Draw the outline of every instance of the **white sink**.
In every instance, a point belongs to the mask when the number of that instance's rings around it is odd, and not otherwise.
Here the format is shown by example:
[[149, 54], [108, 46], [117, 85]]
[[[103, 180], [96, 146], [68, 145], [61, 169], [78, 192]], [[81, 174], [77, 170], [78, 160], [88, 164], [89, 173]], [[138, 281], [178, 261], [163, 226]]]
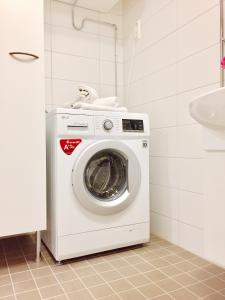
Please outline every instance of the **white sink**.
[[191, 102], [189, 106], [190, 113], [193, 118], [198, 122], [204, 126], [213, 129], [225, 129], [225, 88], [219, 88], [217, 89], [212, 91], [208, 93], [202, 95], [198, 97]]

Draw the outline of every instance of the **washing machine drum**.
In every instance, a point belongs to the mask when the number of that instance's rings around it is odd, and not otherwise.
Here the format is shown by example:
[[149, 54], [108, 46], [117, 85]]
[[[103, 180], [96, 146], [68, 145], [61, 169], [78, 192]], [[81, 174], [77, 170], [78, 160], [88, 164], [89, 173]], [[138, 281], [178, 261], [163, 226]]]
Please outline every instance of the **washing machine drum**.
[[106, 150], [103, 150], [92, 157], [89, 161], [86, 167], [84, 176], [86, 185], [88, 190], [93, 196], [102, 200], [103, 201], [112, 201], [122, 195], [127, 188], [127, 172], [128, 164], [126, 159], [121, 155], [118, 152]]
[[121, 211], [131, 204], [135, 199], [140, 187], [141, 177], [141, 169], [137, 158], [132, 149], [122, 142], [112, 141], [113, 142], [108, 141], [106, 142], [98, 142], [86, 149], [77, 160], [74, 166], [72, 174], [72, 187], [77, 200], [82, 204], [82, 206], [95, 213], [100, 214], [112, 214]]

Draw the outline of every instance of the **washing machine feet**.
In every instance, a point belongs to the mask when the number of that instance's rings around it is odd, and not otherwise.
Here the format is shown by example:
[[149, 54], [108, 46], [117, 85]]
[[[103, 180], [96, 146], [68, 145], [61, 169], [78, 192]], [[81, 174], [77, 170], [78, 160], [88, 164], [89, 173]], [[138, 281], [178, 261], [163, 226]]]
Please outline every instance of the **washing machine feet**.
[[62, 266], [63, 265], [62, 261], [56, 261], [56, 266]]

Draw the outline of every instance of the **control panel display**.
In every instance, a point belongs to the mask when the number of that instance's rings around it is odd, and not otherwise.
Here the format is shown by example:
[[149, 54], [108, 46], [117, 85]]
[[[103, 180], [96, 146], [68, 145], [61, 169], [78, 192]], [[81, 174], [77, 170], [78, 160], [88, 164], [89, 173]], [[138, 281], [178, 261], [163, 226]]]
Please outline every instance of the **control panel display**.
[[122, 119], [123, 132], [124, 131], [132, 132], [134, 131], [139, 132], [143, 132], [144, 130], [144, 125], [143, 120], [126, 119]]

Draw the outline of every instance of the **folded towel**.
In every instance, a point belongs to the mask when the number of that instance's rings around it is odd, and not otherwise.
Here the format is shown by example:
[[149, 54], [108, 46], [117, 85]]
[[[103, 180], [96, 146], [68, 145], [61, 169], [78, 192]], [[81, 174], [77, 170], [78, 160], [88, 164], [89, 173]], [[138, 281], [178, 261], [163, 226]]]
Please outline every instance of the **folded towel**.
[[119, 105], [118, 98], [115, 96], [112, 97], [100, 98], [94, 100], [93, 103], [95, 105], [100, 105], [114, 107], [119, 107]]
[[103, 105], [98, 105], [87, 103], [80, 102], [76, 102], [72, 104], [71, 107], [75, 109], [93, 110], [102, 111], [111, 111], [122, 112], [126, 112], [127, 110], [127, 108], [125, 107], [114, 107]]

